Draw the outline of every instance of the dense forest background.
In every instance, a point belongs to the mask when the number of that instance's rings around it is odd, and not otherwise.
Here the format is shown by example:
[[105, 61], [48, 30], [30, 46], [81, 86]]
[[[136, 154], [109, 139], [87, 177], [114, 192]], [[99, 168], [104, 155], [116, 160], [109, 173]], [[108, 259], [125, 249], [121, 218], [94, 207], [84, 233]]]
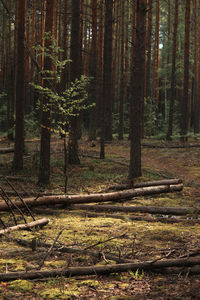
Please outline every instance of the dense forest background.
[[186, 142], [189, 135], [194, 134], [198, 137], [199, 131], [200, 107], [200, 66], [199, 62], [200, 50], [199, 17], [200, 2], [196, 0], [175, 1], [169, 0], [125, 0], [72, 0], [12, 0], [6, 1], [0, 0], [0, 11], [0, 127], [2, 135], [7, 135], [10, 140], [15, 140], [13, 167], [17, 170], [23, 169], [24, 138], [31, 134], [41, 136], [39, 182], [48, 184], [50, 173], [50, 144], [51, 134], [58, 133], [65, 137], [67, 132], [68, 149], [67, 161], [71, 163], [79, 163], [78, 148], [78, 141], [83, 133], [88, 135], [90, 141], [100, 138], [101, 145], [101, 158], [105, 157], [105, 142], [114, 138], [121, 140], [128, 137], [131, 141], [129, 178], [141, 176], [141, 138], [154, 136], [170, 140], [178, 137], [182, 142]]

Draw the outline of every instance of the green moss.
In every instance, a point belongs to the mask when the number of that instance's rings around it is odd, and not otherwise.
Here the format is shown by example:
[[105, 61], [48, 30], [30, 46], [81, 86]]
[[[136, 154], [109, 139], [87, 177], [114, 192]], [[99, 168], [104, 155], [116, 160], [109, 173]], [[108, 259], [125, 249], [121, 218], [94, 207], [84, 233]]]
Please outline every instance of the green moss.
[[71, 288], [67, 287], [60, 288], [54, 287], [50, 287], [42, 290], [37, 293], [45, 299], [69, 299], [73, 296], [78, 296], [80, 293], [77, 287]]
[[12, 282], [9, 287], [14, 290], [18, 292], [24, 292], [28, 291], [32, 292], [33, 285], [34, 284], [29, 281], [25, 280], [16, 280]]
[[98, 287], [99, 286], [99, 282], [97, 280], [93, 280], [89, 279], [87, 280], [83, 280], [77, 284], [79, 285], [77, 286], [85, 286], [86, 285], [92, 287]]

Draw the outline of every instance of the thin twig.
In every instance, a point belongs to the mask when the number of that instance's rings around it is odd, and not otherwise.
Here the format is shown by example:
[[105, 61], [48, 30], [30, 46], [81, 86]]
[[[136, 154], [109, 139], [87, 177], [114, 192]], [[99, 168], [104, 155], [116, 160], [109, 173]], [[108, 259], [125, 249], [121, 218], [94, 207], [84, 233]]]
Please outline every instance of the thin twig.
[[63, 231], [60, 231], [56, 237], [56, 238], [51, 246], [46, 253], [42, 261], [38, 267], [38, 269], [39, 271], [42, 267], [45, 261], [52, 250], [56, 243]]
[[90, 248], [94, 247], [101, 244], [105, 243], [114, 239], [121, 238], [125, 236], [127, 234], [125, 233], [124, 233], [119, 236], [113, 237], [108, 239], [104, 241], [100, 241], [96, 243], [85, 248], [83, 249], [86, 250]]

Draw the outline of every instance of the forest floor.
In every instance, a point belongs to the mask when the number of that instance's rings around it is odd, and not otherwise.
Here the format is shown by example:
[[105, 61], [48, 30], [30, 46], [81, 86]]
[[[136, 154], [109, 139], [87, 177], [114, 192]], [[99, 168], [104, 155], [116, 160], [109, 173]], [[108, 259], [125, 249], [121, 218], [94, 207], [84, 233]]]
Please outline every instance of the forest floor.
[[[46, 217], [50, 219], [50, 223], [41, 229], [36, 229], [29, 231], [17, 231], [1, 237], [0, 250], [0, 273], [37, 270], [47, 253], [47, 249], [39, 246], [34, 249], [18, 245], [15, 239], [22, 239], [28, 241], [39, 240], [52, 245], [59, 233], [62, 232], [58, 241], [59, 245], [88, 251], [88, 254], [74, 253], [64, 253], [56, 249], [50, 252], [42, 266], [42, 270], [95, 265], [104, 265], [117, 262], [106, 259], [106, 255], [110, 254], [135, 261], [142, 261], [178, 258], [200, 251], [200, 224], [190, 224], [186, 222], [169, 224], [159, 222], [131, 221], [126, 213], [120, 211], [119, 215], [127, 216], [127, 219], [108, 218], [104, 215], [93, 217], [87, 216], [87, 211], [73, 210], [58, 206], [32, 209], [35, 219]], [[95, 275], [70, 278], [60, 277], [38, 280], [17, 280], [9, 282], [0, 281], [0, 299], [108, 299], [112, 300], [119, 299], [199, 299], [200, 269], [194, 275], [195, 268], [183, 268], [160, 269], [156, 272], [139, 270], [100, 276]], [[149, 139], [143, 141], [142, 154], [142, 161], [143, 175], [138, 181], [158, 180], [169, 178], [179, 178], [183, 180], [184, 188], [182, 192], [136, 197], [123, 203], [127, 205], [177, 207], [199, 207], [200, 197], [200, 141], [196, 140], [188, 141], [192, 147], [184, 147], [176, 141], [169, 143]], [[89, 193], [98, 193], [107, 189], [110, 185], [126, 182], [128, 173], [129, 153], [129, 140], [119, 141], [115, 140], [106, 144], [106, 160], [99, 160], [99, 142], [95, 143], [95, 147], [91, 147], [91, 143], [84, 139], [80, 143], [81, 165], [69, 166], [68, 192], [72, 194]], [[0, 154], [0, 187], [7, 191], [12, 189], [5, 180], [6, 176], [18, 192], [23, 192], [25, 198], [41, 192], [47, 193], [62, 194], [64, 190], [63, 161], [63, 141], [53, 137], [52, 142], [51, 167], [51, 183], [47, 188], [37, 186], [39, 158], [39, 139], [26, 140], [26, 152], [24, 160], [24, 171], [16, 174], [12, 171], [12, 163], [13, 153]], [[12, 225], [13, 221], [12, 215], [1, 211], [0, 216], [5, 224]], [[11, 146], [3, 138], [0, 142], [0, 148]], [[89, 252], [101, 252], [104, 256], [97, 257], [91, 256]], [[138, 216], [149, 216], [149, 214], [134, 213]], [[31, 216], [26, 216], [27, 221], [31, 220]]]

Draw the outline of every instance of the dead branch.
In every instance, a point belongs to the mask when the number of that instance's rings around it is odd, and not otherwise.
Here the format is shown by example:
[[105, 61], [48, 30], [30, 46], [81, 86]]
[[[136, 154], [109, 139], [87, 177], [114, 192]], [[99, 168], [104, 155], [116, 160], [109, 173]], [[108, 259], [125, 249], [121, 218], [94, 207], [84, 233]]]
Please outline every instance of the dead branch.
[[94, 247], [101, 244], [105, 243], [114, 239], [122, 238], [127, 234], [125, 233], [122, 234], [118, 236], [109, 238], [103, 241], [100, 241], [96, 243], [85, 248], [84, 250], [86, 250], [90, 248]]
[[[92, 194], [84, 195], [86, 194], [74, 195], [56, 195], [39, 197], [36, 199], [32, 198], [28, 198], [24, 199], [27, 205], [33, 207], [43, 205], [50, 205], [61, 204], [68, 205], [78, 203], [82, 203], [105, 202], [114, 201], [123, 202], [134, 197], [148, 195], [153, 195], [163, 193], [167, 193], [181, 191], [183, 188], [183, 184], [179, 184], [177, 185], [168, 185], [170, 186], [165, 185], [152, 187], [139, 188], [122, 191], [106, 193]], [[3, 203], [0, 203], [0, 210], [3, 211], [7, 210], [7, 206]], [[19, 207], [23, 207], [23, 203], [16, 201], [16, 205]]]
[[54, 246], [58, 240], [63, 231], [60, 231], [56, 237], [53, 243], [46, 253], [42, 261], [38, 267], [38, 269], [39, 271], [42, 267], [49, 254], [50, 254]]
[[70, 206], [70, 209], [76, 209], [87, 210], [104, 211], [108, 212], [109, 211], [114, 212], [118, 211], [123, 212], [133, 212], [148, 213], [152, 214], [173, 215], [196, 215], [200, 214], [200, 208], [194, 207], [167, 207], [147, 206], [128, 206], [108, 205], [92, 205], [76, 204], [72, 206]]
[[190, 267], [196, 265], [200, 265], [200, 258], [183, 258], [181, 259], [168, 259], [156, 261], [137, 262], [133, 263], [121, 264], [115, 264], [117, 265], [110, 264], [103, 266], [98, 266], [76, 267], [71, 267], [64, 269], [58, 268], [60, 269], [46, 270], [42, 271], [22, 272], [18, 272], [0, 273], [0, 281], [9, 281], [19, 279], [31, 280], [34, 279], [42, 279], [50, 277], [64, 276], [67, 277], [89, 275], [99, 275], [131, 271], [135, 271], [139, 269], [147, 271], [149, 270], [160, 269], [171, 267]]
[[25, 224], [21, 224], [14, 226], [6, 228], [7, 229], [0, 230], [0, 236], [4, 234], [9, 233], [13, 231], [21, 230], [25, 230], [38, 226], [44, 226], [48, 224], [50, 220], [46, 218], [44, 218]]

